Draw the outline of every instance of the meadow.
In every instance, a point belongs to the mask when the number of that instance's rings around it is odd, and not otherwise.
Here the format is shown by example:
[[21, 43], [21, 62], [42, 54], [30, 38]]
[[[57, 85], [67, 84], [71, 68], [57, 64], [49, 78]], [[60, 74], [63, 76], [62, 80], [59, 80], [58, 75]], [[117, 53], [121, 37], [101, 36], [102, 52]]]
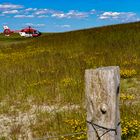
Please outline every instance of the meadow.
[[0, 140], [12, 139], [15, 140], [20, 138], [23, 139], [29, 139], [34, 138], [34, 139], [70, 133], [85, 132], [83, 134], [53, 138], [56, 139], [69, 140], [73, 139], [74, 140], [79, 139], [86, 140], [86, 114], [85, 104], [84, 77], [85, 69], [96, 68], [104, 66], [119, 66], [121, 70], [120, 72], [121, 76], [120, 107], [121, 115], [122, 137], [123, 140], [140, 140], [140, 81], [140, 22], [133, 23], [109, 26], [69, 32], [63, 33], [45, 33], [41, 36], [37, 38], [23, 38], [16, 34], [11, 35], [10, 37], [6, 37], [2, 34], [0, 34], [0, 125], [2, 129], [0, 131]]

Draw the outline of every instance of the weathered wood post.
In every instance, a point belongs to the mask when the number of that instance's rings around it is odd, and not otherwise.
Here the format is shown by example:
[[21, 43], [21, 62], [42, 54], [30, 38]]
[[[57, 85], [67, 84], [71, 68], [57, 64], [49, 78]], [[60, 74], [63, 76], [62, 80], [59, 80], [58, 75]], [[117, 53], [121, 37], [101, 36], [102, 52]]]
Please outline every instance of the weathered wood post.
[[85, 71], [85, 78], [86, 90], [85, 88], [86, 95], [87, 115], [87, 124], [88, 130], [87, 134], [88, 136], [88, 140], [121, 140], [121, 132], [120, 121], [119, 102], [119, 94], [120, 78], [119, 67], [117, 66], [111, 66], [109, 67], [104, 67], [93, 70], [91, 69]]

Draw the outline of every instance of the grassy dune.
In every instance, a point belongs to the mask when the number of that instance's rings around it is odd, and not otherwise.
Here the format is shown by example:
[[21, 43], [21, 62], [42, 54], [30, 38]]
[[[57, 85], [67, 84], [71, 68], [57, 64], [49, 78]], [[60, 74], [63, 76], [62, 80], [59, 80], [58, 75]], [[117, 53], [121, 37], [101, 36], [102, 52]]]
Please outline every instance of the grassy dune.
[[[23, 38], [16, 34], [6, 38], [2, 33], [0, 37], [0, 114], [3, 115], [17, 117], [21, 113], [30, 113], [35, 108], [32, 115], [35, 115], [36, 121], [29, 124], [28, 128], [29, 128], [34, 138], [41, 137], [48, 135], [55, 135], [72, 132], [85, 131], [86, 127], [85, 119], [86, 113], [84, 107], [85, 94], [84, 91], [84, 73], [85, 69], [114, 65], [120, 66], [121, 70], [121, 104], [120, 102], [122, 125], [123, 133], [122, 135], [123, 139], [133, 139], [138, 140], [140, 125], [140, 101], [139, 103], [140, 97], [140, 23], [135, 23], [111, 26], [75, 31], [64, 33], [46, 33], [37, 38]], [[19, 136], [22, 133], [22, 124], [18, 125], [13, 123], [7, 136], [17, 140]], [[61, 138], [62, 139], [86, 139], [85, 134], [73, 137]], [[1, 139], [8, 137], [3, 135], [0, 130]]]

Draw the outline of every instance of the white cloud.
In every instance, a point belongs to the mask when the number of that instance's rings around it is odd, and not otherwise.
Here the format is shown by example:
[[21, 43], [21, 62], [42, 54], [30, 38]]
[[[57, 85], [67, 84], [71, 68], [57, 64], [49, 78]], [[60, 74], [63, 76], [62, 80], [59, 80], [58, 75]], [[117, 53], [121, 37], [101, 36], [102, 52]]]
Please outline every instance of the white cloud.
[[102, 15], [98, 18], [101, 19], [108, 19], [108, 17], [106, 16], [102, 16]]
[[[47, 8], [42, 9], [34, 8], [31, 7], [18, 10], [19, 8], [23, 8], [23, 6], [22, 5], [10, 4], [0, 4], [0, 8], [1, 12], [0, 14], [15, 14], [13, 17], [16, 18], [34, 18], [32, 17], [41, 18], [51, 17], [58, 18], [69, 18], [67, 19], [73, 18], [82, 19], [80, 18], [85, 18], [93, 14], [95, 14], [95, 10], [94, 9], [86, 12], [84, 12], [76, 10], [71, 10], [67, 12], [60, 11], [51, 9], [45, 9]], [[12, 15], [8, 15], [10, 16]]]
[[130, 12], [123, 12], [120, 18], [122, 22], [128, 22], [139, 21], [139, 18], [136, 13]]
[[42, 9], [37, 11], [34, 13], [37, 15], [44, 14], [45, 14], [49, 11], [46, 9]]
[[24, 10], [28, 12], [32, 11], [36, 11], [38, 9], [36, 8], [28, 8]]
[[18, 10], [11, 10], [2, 12], [4, 14], [17, 14], [18, 12]]
[[23, 6], [21, 5], [9, 4], [0, 4], [0, 9], [16, 9], [23, 8]]
[[45, 18], [49, 16], [46, 15], [40, 15], [36, 17], [40, 18]]
[[50, 9], [37, 9], [35, 13], [33, 13], [37, 15], [44, 14], [52, 14], [57, 12], [57, 11]]
[[116, 18], [120, 17], [118, 16], [122, 14], [118, 12], [105, 12], [101, 14], [99, 18], [100, 19], [105, 19]]
[[111, 20], [118, 20], [122, 22], [126, 22], [137, 21], [138, 17], [137, 17], [136, 13], [132, 12], [103, 12], [100, 16], [99, 14], [99, 19], [104, 20], [108, 20], [106, 19]]
[[[76, 19], [84, 19], [90, 16], [96, 16], [101, 20], [117, 20], [123, 22], [137, 21], [140, 20], [140, 18], [135, 14], [137, 13], [132, 12], [128, 12], [104, 11], [97, 11], [94, 9], [87, 11], [85, 11], [71, 10], [67, 12], [50, 9], [48, 9], [44, 8], [44, 9], [35, 8], [29, 7], [31, 8], [23, 8], [23, 6], [22, 5], [10, 4], [0, 4], [0, 16], [7, 16], [9, 13], [9, 17], [20, 18], [35, 18], [33, 17], [39, 18], [43, 18], [50, 17], [62, 19], [64, 18], [69, 19], [73, 18]], [[64, 26], [65, 28], [69, 28], [69, 26]], [[19, 9], [22, 8], [24, 9]], [[15, 15], [10, 15], [13, 14]], [[63, 27], [62, 25], [61, 27]]]
[[70, 12], [65, 13], [61, 12], [57, 12], [52, 14], [52, 17], [63, 18], [85, 18], [89, 16], [88, 12], [81, 12], [73, 10], [68, 11]]
[[106, 16], [111, 16], [112, 17], [120, 15], [120, 13], [118, 12], [105, 12], [101, 15]]
[[14, 18], [33, 18], [35, 16], [33, 15], [15, 15]]
[[88, 17], [88, 13], [84, 12], [74, 11], [76, 10], [72, 10], [68, 12], [67, 15], [69, 18], [75, 17], [76, 18], [83, 18]]
[[46, 26], [46, 25], [42, 23], [39, 24], [27, 23], [26, 22], [25, 26], [29, 26], [38, 27], [42, 27]]
[[85, 18], [89, 16], [89, 14], [93, 14], [95, 11], [96, 10], [92, 10], [89, 12], [82, 12], [75, 10], [71, 10], [65, 13], [63, 11], [59, 11], [50, 9], [38, 9], [32, 14], [36, 15], [40, 15], [38, 16], [39, 18], [41, 14], [42, 15], [45, 15], [43, 17], [50, 15], [52, 16], [50, 17], [63, 18]]
[[56, 25], [56, 27], [63, 28], [70, 28], [71, 26], [72, 25], [65, 24], [63, 25]]
[[44, 24], [37, 24], [33, 26], [37, 27], [43, 27], [47, 25]]
[[65, 18], [67, 16], [63, 13], [55, 13], [51, 15], [53, 16], [51, 17], [63, 18]]

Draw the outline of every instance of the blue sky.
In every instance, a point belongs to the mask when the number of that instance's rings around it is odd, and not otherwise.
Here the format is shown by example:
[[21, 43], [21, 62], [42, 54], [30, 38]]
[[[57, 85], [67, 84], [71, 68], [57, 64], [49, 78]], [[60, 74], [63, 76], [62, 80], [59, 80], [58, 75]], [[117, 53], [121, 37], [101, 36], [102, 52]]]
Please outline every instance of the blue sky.
[[140, 1], [138, 0], [68, 0], [15, 0], [0, 0], [0, 33], [3, 29], [2, 28], [3, 25], [7, 25], [12, 29], [20, 29], [29, 26], [31, 26], [43, 32], [60, 32], [80, 29], [94, 27], [107, 25], [114, 24], [131, 22], [136, 21], [140, 21]]

